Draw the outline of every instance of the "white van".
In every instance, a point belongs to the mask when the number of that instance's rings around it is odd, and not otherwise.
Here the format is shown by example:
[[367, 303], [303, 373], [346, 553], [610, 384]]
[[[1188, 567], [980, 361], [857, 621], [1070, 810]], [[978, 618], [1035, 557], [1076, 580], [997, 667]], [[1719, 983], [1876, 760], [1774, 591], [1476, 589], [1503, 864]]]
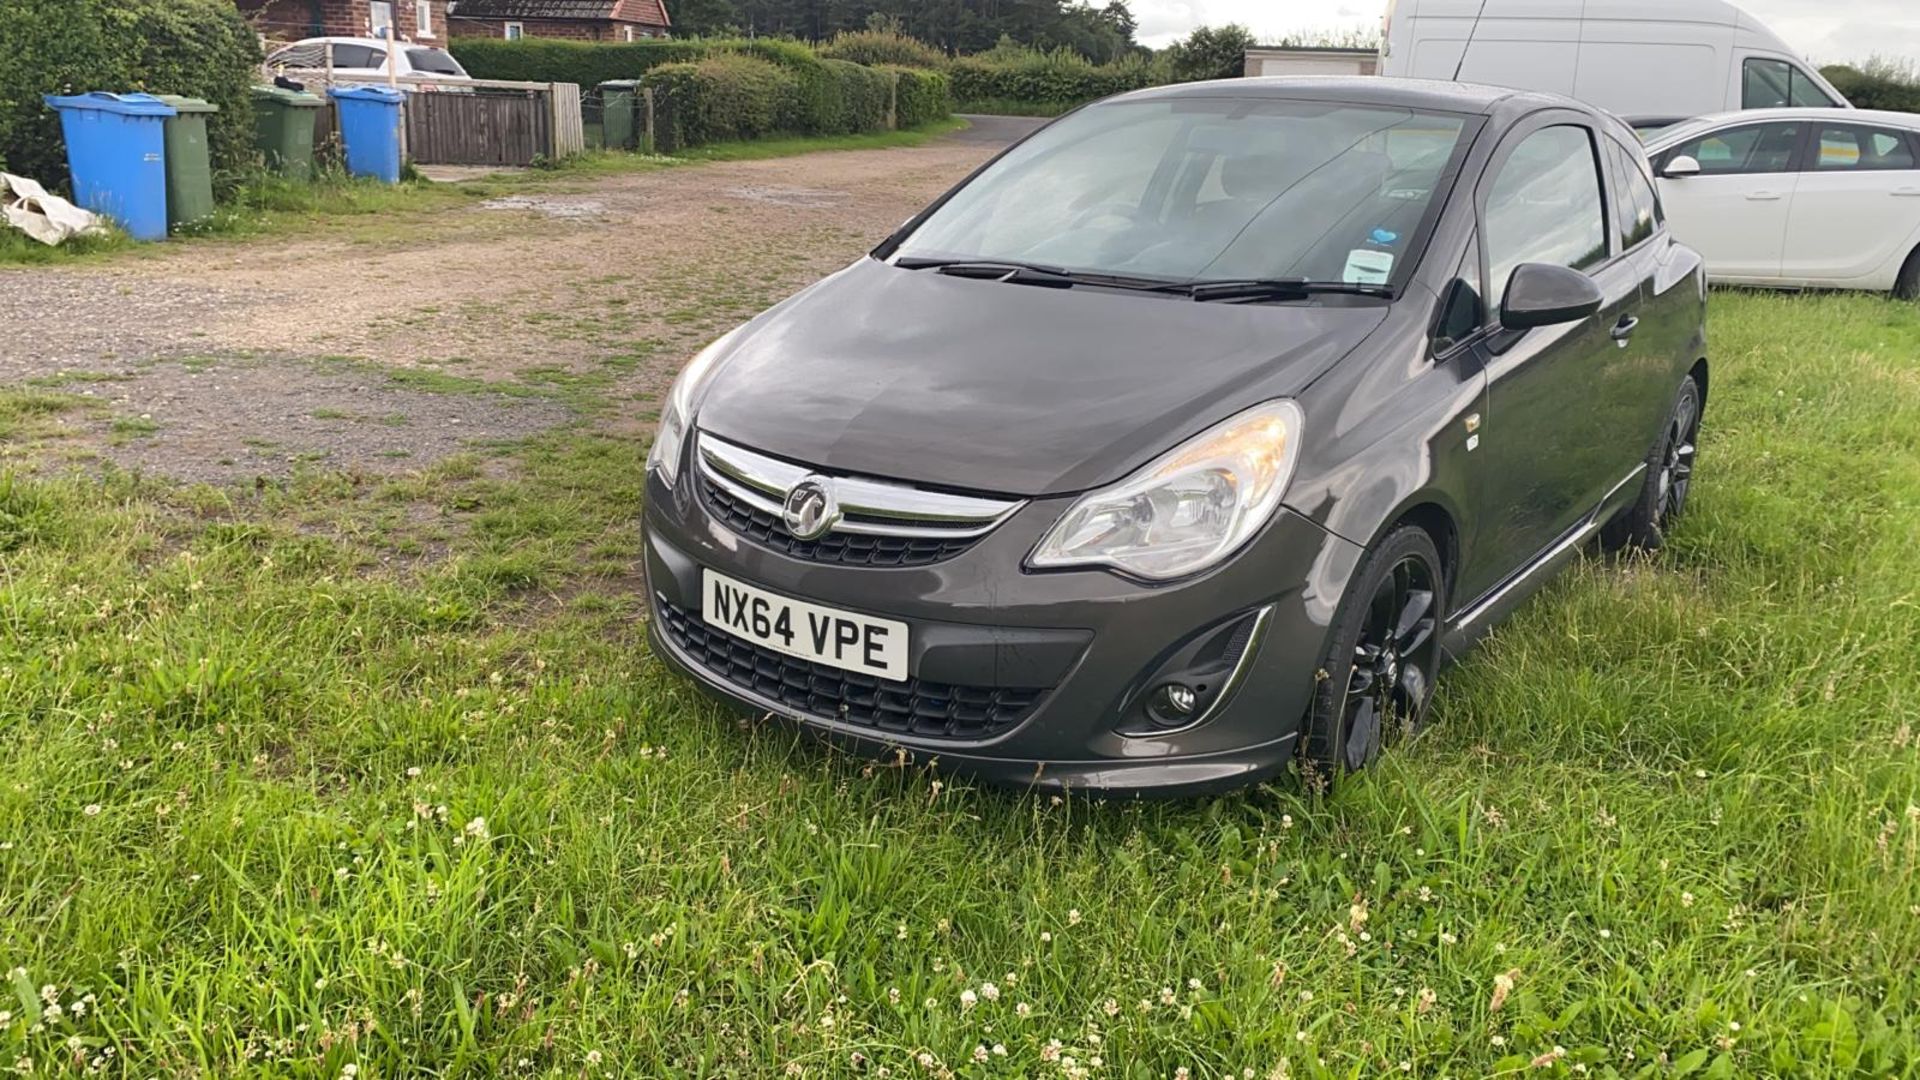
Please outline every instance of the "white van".
[[1795, 106], [1848, 107], [1844, 97], [1757, 19], [1722, 0], [1389, 0], [1383, 36], [1381, 75], [1461, 81], [1564, 94], [1608, 110], [1644, 130], [1700, 115], [1743, 109]]

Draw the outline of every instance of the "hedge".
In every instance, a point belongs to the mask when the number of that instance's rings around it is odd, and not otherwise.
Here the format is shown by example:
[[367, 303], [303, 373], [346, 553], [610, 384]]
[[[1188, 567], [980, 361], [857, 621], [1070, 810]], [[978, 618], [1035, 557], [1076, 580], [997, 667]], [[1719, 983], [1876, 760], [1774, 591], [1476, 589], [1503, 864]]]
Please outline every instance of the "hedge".
[[843, 31], [818, 51], [823, 58], [846, 60], [869, 66], [894, 66], [933, 69], [937, 70], [945, 67], [948, 58], [941, 51], [905, 34], [884, 30]]
[[942, 73], [903, 67], [884, 68], [896, 78], [896, 122], [900, 128], [911, 128], [946, 119], [953, 113], [953, 103], [948, 76]]
[[237, 183], [253, 164], [253, 108], [249, 93], [260, 59], [257, 38], [230, 0], [5, 0], [4, 30], [0, 35], [0, 162], [10, 171], [63, 187], [69, 179], [58, 116], [44, 105], [41, 95], [99, 90], [179, 94], [207, 99], [221, 108], [208, 125], [210, 149], [217, 182], [224, 191]]
[[1823, 68], [1822, 73], [1856, 108], [1906, 112], [1920, 112], [1920, 71], [1910, 63], [1903, 65], [1896, 62], [1876, 60], [1861, 66], [1837, 65]]
[[1063, 49], [1048, 53], [1025, 49], [1011, 56], [1000, 55], [960, 58], [949, 67], [952, 97], [962, 104], [992, 100], [1047, 105], [1070, 106], [1150, 86], [1159, 80], [1149, 64], [1136, 60], [1125, 60], [1097, 66], [1070, 50]]
[[777, 132], [801, 135], [862, 133], [887, 129], [890, 107], [896, 108], [899, 127], [918, 126], [952, 114], [944, 75], [904, 68], [871, 68], [847, 61], [818, 59], [810, 50], [782, 43], [755, 43], [717, 52], [698, 62], [656, 66], [642, 78], [642, 86], [654, 90], [657, 151], [669, 152], [713, 142], [759, 138]]
[[644, 85], [655, 90], [656, 149], [666, 153], [715, 141], [756, 138], [773, 133], [799, 93], [797, 83], [789, 73], [768, 61], [740, 55], [721, 55], [693, 63], [661, 65], [644, 75]]
[[452, 37], [447, 47], [474, 78], [540, 82], [569, 82], [579, 84], [584, 92], [608, 80], [636, 79], [662, 64], [698, 62], [712, 51], [708, 43], [696, 41], [656, 40], [628, 43], [590, 43], [551, 39], [529, 38], [514, 41], [475, 37]]

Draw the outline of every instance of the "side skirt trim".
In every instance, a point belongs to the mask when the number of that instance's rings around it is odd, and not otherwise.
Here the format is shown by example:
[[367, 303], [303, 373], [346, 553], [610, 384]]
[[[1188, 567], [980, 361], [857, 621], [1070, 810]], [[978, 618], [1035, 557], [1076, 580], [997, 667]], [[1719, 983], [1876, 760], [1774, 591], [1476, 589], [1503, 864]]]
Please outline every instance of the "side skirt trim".
[[1642, 477], [1647, 464], [1641, 463], [1611, 489], [1605, 498], [1570, 532], [1455, 618], [1453, 624], [1455, 631], [1469, 628], [1540, 571], [1556, 562], [1563, 555], [1587, 541], [1605, 524], [1604, 514], [1622, 490]]

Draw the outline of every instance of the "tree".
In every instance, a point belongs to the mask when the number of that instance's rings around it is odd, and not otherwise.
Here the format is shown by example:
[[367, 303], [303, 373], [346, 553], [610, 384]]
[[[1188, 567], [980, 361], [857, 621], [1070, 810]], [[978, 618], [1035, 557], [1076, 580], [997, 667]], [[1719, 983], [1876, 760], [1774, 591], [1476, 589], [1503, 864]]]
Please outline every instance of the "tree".
[[1216, 28], [1202, 27], [1197, 29], [1187, 38], [1168, 47], [1167, 58], [1172, 79], [1179, 82], [1241, 77], [1245, 71], [1245, 57], [1248, 50], [1256, 45], [1256, 39], [1246, 27], [1235, 23]]
[[670, 0], [669, 11], [675, 33], [681, 36], [715, 36], [724, 34], [740, 24], [739, 14], [731, 0]]

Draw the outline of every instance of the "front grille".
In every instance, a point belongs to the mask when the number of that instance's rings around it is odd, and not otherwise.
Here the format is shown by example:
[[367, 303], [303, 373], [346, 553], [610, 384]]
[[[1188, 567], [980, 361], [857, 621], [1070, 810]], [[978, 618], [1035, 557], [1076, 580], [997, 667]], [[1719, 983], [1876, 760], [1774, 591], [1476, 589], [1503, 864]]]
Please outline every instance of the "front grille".
[[782, 703], [805, 715], [862, 726], [881, 732], [920, 737], [974, 740], [993, 737], [1014, 728], [1031, 714], [1045, 691], [1038, 689], [962, 686], [917, 679], [890, 681], [796, 659], [735, 638], [701, 622], [699, 615], [660, 599], [660, 625], [671, 641], [699, 666], [733, 686]]
[[979, 537], [954, 539], [934, 537], [902, 537], [833, 532], [814, 540], [802, 540], [791, 535], [777, 517], [751, 506], [712, 481], [700, 484], [707, 510], [733, 530], [788, 557], [815, 562], [887, 568], [924, 566], [957, 556], [975, 544]]

